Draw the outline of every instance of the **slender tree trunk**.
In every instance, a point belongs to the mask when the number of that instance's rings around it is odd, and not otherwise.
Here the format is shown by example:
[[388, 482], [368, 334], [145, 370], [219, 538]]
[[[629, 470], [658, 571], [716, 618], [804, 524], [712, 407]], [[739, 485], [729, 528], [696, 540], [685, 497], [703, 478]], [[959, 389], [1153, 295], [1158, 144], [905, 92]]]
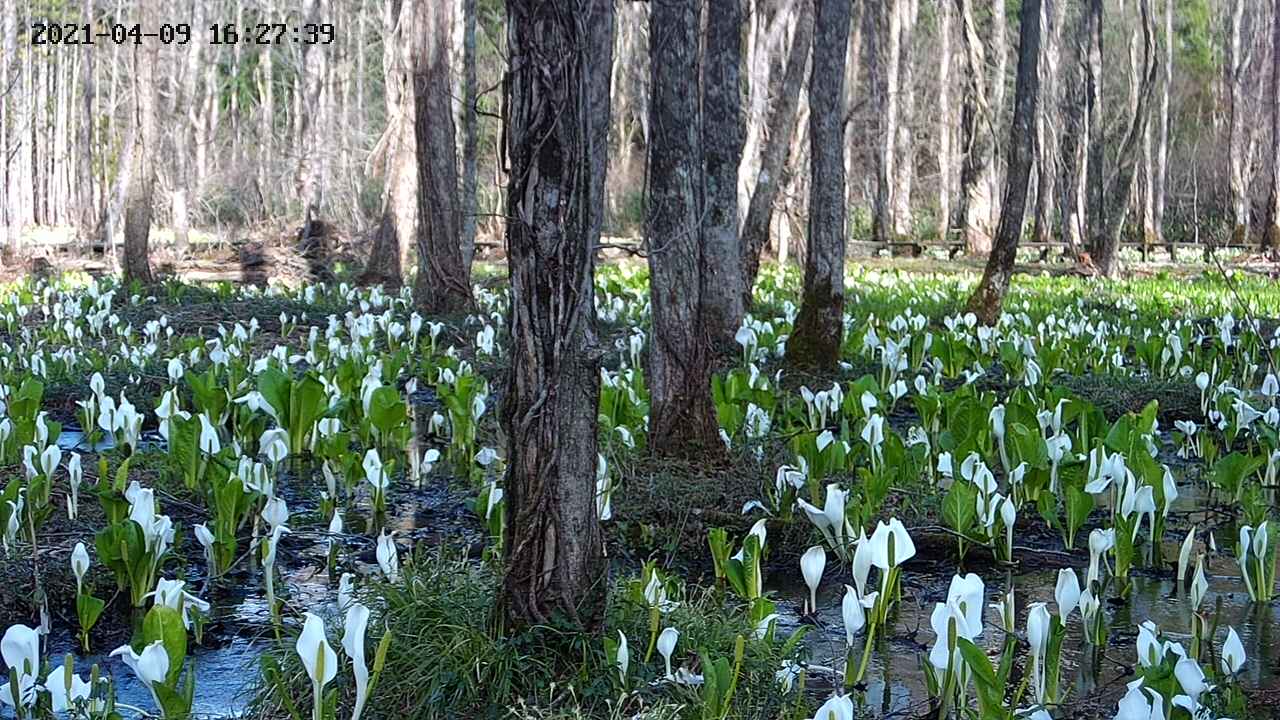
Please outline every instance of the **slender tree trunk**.
[[1139, 142], [1144, 133], [1148, 120], [1158, 65], [1154, 48], [1154, 24], [1149, 0], [1138, 0], [1142, 33], [1142, 68], [1135, 67], [1136, 99], [1132, 116], [1122, 136], [1123, 140], [1119, 149], [1116, 174], [1106, 191], [1105, 199], [1112, 204], [1105, 210], [1105, 222], [1100, 245], [1094, 259], [1100, 273], [1105, 276], [1113, 276], [1118, 270], [1118, 254], [1123, 226], [1132, 197], [1137, 170]]
[[873, 233], [878, 243], [888, 246], [899, 239], [896, 232], [899, 226], [894, 216], [898, 176], [898, 144], [902, 55], [902, 5], [911, 0], [886, 0], [877, 4], [879, 15], [872, 38], [875, 58], [873, 83], [877, 86], [877, 105], [881, 108], [877, 182], [873, 219]]
[[1248, 173], [1247, 131], [1245, 126], [1247, 119], [1245, 100], [1249, 53], [1245, 50], [1242, 34], [1243, 30], [1246, 0], [1233, 0], [1230, 9], [1225, 65], [1229, 110], [1227, 147], [1228, 177], [1232, 215], [1232, 244], [1242, 244], [1248, 239], [1250, 206]]
[[[0, 244], [0, 248], [6, 251], [11, 250], [16, 243], [17, 234], [15, 205], [17, 200], [13, 195], [13, 188], [9, 180], [11, 172], [10, 129], [10, 103], [4, 98], [0, 103]], [[12, 0], [0, 0], [0, 88], [10, 88], [11, 66], [16, 54], [16, 9]]]
[[899, 69], [900, 77], [897, 84], [900, 96], [896, 126], [894, 157], [896, 176], [893, 180], [891, 197], [893, 205], [891, 213], [894, 237], [909, 238], [913, 235], [913, 223], [911, 199], [915, 182], [916, 168], [914, 135], [916, 120], [916, 92], [914, 38], [919, 12], [919, 0], [898, 0], [898, 11], [901, 15], [899, 26]]
[[398, 288], [403, 282], [402, 259], [409, 241], [414, 237], [417, 218], [417, 169], [412, 124], [408, 121], [414, 105], [408, 69], [409, 65], [403, 49], [413, 32], [414, 15], [412, 2], [404, 3], [400, 0], [385, 0], [383, 7], [383, 35], [388, 41], [383, 44], [383, 80], [387, 125], [367, 164], [368, 174], [380, 174], [384, 178], [381, 217], [374, 231], [369, 255], [359, 281], [363, 284]]
[[476, 0], [462, 0], [463, 39], [462, 124], [463, 144], [462, 148], [461, 209], [461, 238], [463, 263], [467, 268], [471, 267], [476, 247], [478, 200], [477, 191], [478, 117], [476, 110], [477, 90], [476, 31]]
[[738, 233], [737, 180], [743, 141], [739, 84], [741, 59], [741, 0], [719, 0], [707, 12], [705, 31], [706, 57], [703, 64], [702, 91], [706, 205], [702, 229], [706, 270], [702, 277], [703, 317], [713, 350], [732, 353], [736, 345], [734, 337], [744, 315], [744, 280], [739, 261], [742, 252]]
[[650, 20], [651, 118], [652, 137], [649, 148], [650, 197], [647, 208], [648, 257], [653, 328], [650, 334], [649, 375], [651, 394], [650, 446], [657, 455], [699, 458], [722, 448], [710, 391], [711, 353], [704, 323], [701, 278], [706, 269], [701, 233], [704, 205], [701, 133], [698, 108], [698, 24], [700, 0], [657, 0], [651, 4]]
[[989, 224], [990, 199], [985, 179], [992, 152], [992, 137], [995, 130], [992, 110], [987, 104], [985, 48], [978, 34], [971, 0], [956, 0], [964, 60], [964, 82], [961, 103], [961, 147], [963, 154], [959, 186], [951, 226], [969, 254], [983, 254], [991, 250], [991, 232]]
[[1103, 0], [1090, 0], [1087, 9], [1086, 49], [1087, 55], [1086, 92], [1087, 163], [1086, 184], [1087, 233], [1090, 253], [1096, 259], [1100, 255], [1105, 243], [1107, 210], [1105, 195], [1105, 150], [1106, 136], [1102, 113], [1103, 15]]
[[1270, 93], [1271, 97], [1270, 113], [1271, 117], [1271, 163], [1272, 175], [1270, 192], [1268, 196], [1268, 226], [1264, 234], [1263, 247], [1273, 260], [1280, 259], [1280, 0], [1273, 1], [1272, 35], [1272, 72]]
[[[155, 78], [158, 50], [158, 43], [152, 40], [133, 47], [134, 102], [133, 107], [135, 140], [130, 159], [134, 168], [129, 181], [125, 207], [123, 277], [126, 282], [133, 281], [150, 284], [153, 279], [149, 261], [149, 237], [152, 221], [153, 197], [156, 178], [155, 156], [160, 150], [156, 119], [156, 85]], [[145, 0], [141, 7], [143, 22], [157, 18], [155, 0]]]
[[1054, 213], [1058, 172], [1058, 134], [1053, 118], [1043, 109], [1055, 107], [1060, 85], [1060, 47], [1068, 0], [1043, 0], [1040, 31], [1042, 42], [1040, 97], [1036, 114], [1036, 171], [1037, 175], [1034, 219], [1032, 237], [1036, 243], [1047, 244], [1053, 241]]
[[851, 15], [851, 4], [845, 0], [816, 0], [815, 31], [809, 89], [810, 113], [810, 156], [811, 170], [808, 237], [803, 298], [793, 331], [787, 343], [786, 358], [790, 365], [831, 370], [838, 366], [843, 335], [844, 269], [847, 222], [842, 134], [846, 53]]
[[786, 42], [791, 18], [796, 15], [797, 23], [801, 13], [796, 6], [796, 0], [752, 0], [747, 63], [748, 98], [745, 113], [745, 135], [738, 177], [739, 189], [738, 213], [740, 227], [745, 225], [751, 199], [758, 180], [766, 138], [770, 131], [771, 99], [780, 99], [781, 77], [785, 70], [788, 55]]
[[506, 561], [502, 599], [509, 626], [549, 625], [557, 616], [596, 632], [604, 621], [607, 569], [596, 506], [597, 416], [601, 351], [596, 338], [593, 285], [594, 253], [601, 229], [608, 140], [613, 11], [612, 0], [508, 0], [508, 45], [513, 65], [507, 80], [507, 154], [511, 169], [507, 199], [512, 355], [502, 419], [508, 438]]
[[752, 194], [742, 232], [744, 305], [750, 308], [752, 291], [758, 273], [762, 252], [768, 241], [775, 203], [785, 178], [785, 167], [795, 130], [800, 94], [814, 31], [812, 8], [809, 2], [801, 2], [784, 75], [775, 72], [769, 79], [772, 86], [777, 79], [776, 87], [771, 87], [770, 96], [776, 98], [770, 110], [766, 125], [769, 141], [765, 143], [755, 188]]
[[1167, 240], [1165, 232], [1164, 221], [1168, 167], [1168, 154], [1170, 119], [1170, 99], [1173, 73], [1174, 17], [1174, 0], [1166, 0], [1164, 16], [1164, 58], [1162, 82], [1159, 135], [1155, 161], [1154, 179], [1153, 222], [1157, 242], [1166, 246], [1172, 259], [1176, 259], [1176, 252], [1172, 243]]
[[[952, 6], [950, 0], [942, 0], [939, 4], [939, 59], [938, 74], [939, 92], [937, 113], [938, 117], [938, 155], [939, 173], [937, 231], [940, 240], [947, 241], [950, 235], [950, 219], [954, 172], [952, 162], [953, 115], [951, 79], [953, 30], [953, 19]], [[846, 148], [850, 145], [850, 138], [846, 135]], [[856, 84], [856, 75], [850, 78]]]
[[[78, 204], [77, 221], [78, 243], [88, 248], [96, 234], [99, 214], [95, 190], [95, 136], [94, 132], [95, 112], [95, 49], [87, 44], [82, 47], [82, 112], [78, 138], [80, 144], [77, 168]], [[84, 0], [82, 4], [82, 22], [92, 26], [94, 22], [93, 0]], [[0, 87], [4, 86], [4, 75], [0, 72]], [[3, 153], [3, 143], [0, 141], [0, 153]], [[4, 219], [0, 216], [0, 224], [4, 224]], [[4, 121], [0, 118], [0, 129]], [[0, 189], [4, 185], [0, 179]]]
[[[326, 47], [318, 45], [305, 45], [302, 56], [301, 76], [298, 81], [301, 103], [297, 117], [297, 145], [299, 149], [299, 165], [295, 182], [299, 199], [305, 214], [308, 218], [319, 213], [324, 201], [324, 153], [321, 148], [319, 135], [323, 133], [324, 121], [323, 91], [326, 72]], [[318, 23], [328, 5], [327, 0], [305, 0], [303, 7], [303, 17], [310, 23]]]
[[419, 267], [414, 289], [415, 303], [427, 314], [444, 314], [462, 310], [472, 304], [469, 266], [464, 264], [459, 236], [461, 215], [457, 201], [458, 182], [453, 117], [450, 92], [449, 33], [453, 4], [448, 2], [415, 3], [420, 11], [425, 10], [425, 19], [417, 28], [418, 53], [414, 60], [414, 125], [417, 154], [419, 222], [416, 237]]
[[1038, 112], [1041, 20], [1041, 0], [1022, 0], [1014, 111], [1010, 135], [1007, 179], [997, 235], [982, 278], [968, 304], [968, 310], [975, 313], [984, 325], [994, 325], [999, 317], [1002, 304], [1011, 280], [1018, 245], [1022, 230], [1032, 166], [1034, 161], [1036, 116]]
[[984, 183], [986, 187], [987, 213], [984, 224], [988, 228], [996, 228], [1001, 216], [1000, 200], [1003, 189], [1002, 181], [1004, 160], [998, 146], [998, 140], [1002, 135], [1006, 110], [1008, 71], [1010, 50], [1006, 0], [991, 0], [991, 42], [994, 67], [994, 73], [990, 86], [991, 131], [993, 148], [990, 161], [985, 168]]

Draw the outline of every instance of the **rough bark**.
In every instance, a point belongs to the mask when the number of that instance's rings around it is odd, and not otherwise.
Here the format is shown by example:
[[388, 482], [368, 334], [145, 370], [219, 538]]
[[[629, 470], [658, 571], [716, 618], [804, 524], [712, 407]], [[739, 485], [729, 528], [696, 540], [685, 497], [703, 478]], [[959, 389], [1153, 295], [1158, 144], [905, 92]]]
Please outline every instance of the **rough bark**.
[[507, 194], [507, 241], [512, 301], [510, 318], [512, 356], [502, 418], [509, 441], [504, 500], [507, 506], [506, 554], [502, 601], [509, 627], [524, 627], [564, 620], [589, 631], [599, 631], [604, 620], [607, 568], [596, 508], [597, 417], [600, 353], [596, 339], [593, 285], [594, 254], [600, 231], [606, 162], [613, 13], [612, 0], [508, 0], [508, 46], [512, 62], [506, 85], [506, 142], [511, 171]]
[[771, 90], [769, 95], [775, 98], [766, 123], [769, 140], [764, 145], [759, 171], [741, 233], [744, 303], [745, 307], [750, 307], [752, 290], [758, 273], [762, 252], [768, 241], [775, 203], [785, 178], [785, 167], [795, 130], [800, 95], [814, 32], [812, 5], [807, 2], [801, 2], [792, 42], [788, 52], [785, 75], [774, 72], [770, 77]]
[[876, 4], [879, 16], [874, 20], [874, 31], [870, 36], [873, 48], [873, 81], [877, 94], [877, 104], [880, 108], [879, 149], [876, 170], [877, 189], [873, 209], [873, 234], [877, 242], [888, 246], [898, 239], [898, 224], [895, 217], [898, 170], [898, 143], [901, 101], [900, 88], [902, 61], [903, 17], [902, 6], [911, 0], [887, 0]]
[[740, 91], [741, 39], [742, 10], [740, 0], [719, 0], [707, 13], [705, 27], [705, 57], [702, 68], [703, 139], [706, 205], [703, 226], [703, 251], [706, 267], [702, 280], [703, 316], [712, 347], [717, 352], [733, 352], [736, 347], [734, 336], [742, 321], [744, 310], [744, 281], [740, 266], [741, 249], [738, 232], [737, 179], [743, 144]]
[[977, 29], [971, 0], [956, 0], [964, 60], [964, 82], [961, 100], [961, 148], [963, 155], [959, 186], [950, 226], [969, 254], [989, 253], [991, 246], [991, 231], [989, 223], [990, 194], [984, 181], [991, 159], [994, 129], [991, 110], [987, 103], [985, 50]]
[[1272, 37], [1272, 72], [1270, 92], [1271, 96], [1271, 166], [1272, 172], [1270, 192], [1268, 196], [1268, 224], [1263, 239], [1263, 249], [1274, 259], [1280, 259], [1280, 0], [1273, 1]]
[[815, 30], [809, 89], [810, 119], [810, 157], [811, 169], [808, 236], [802, 303], [787, 345], [786, 361], [793, 366], [831, 370], [838, 366], [843, 333], [844, 284], [843, 278], [847, 223], [842, 135], [846, 52], [851, 14], [850, 4], [845, 0], [816, 0]]
[[1035, 131], [1039, 92], [1039, 64], [1041, 25], [1041, 0], [1022, 0], [1014, 111], [1008, 147], [1008, 171], [997, 234], [981, 280], [968, 304], [968, 310], [975, 313], [983, 324], [994, 325], [999, 318], [1001, 307], [1012, 277], [1018, 244], [1021, 236], [1035, 149]]
[[652, 137], [649, 148], [650, 195], [646, 220], [652, 316], [648, 373], [651, 392], [650, 447], [659, 456], [701, 458], [721, 448], [710, 390], [711, 353], [702, 313], [701, 277], [706, 269], [701, 237], [702, 215], [704, 208], [701, 134], [698, 109], [698, 24], [700, 0], [657, 0], [651, 4], [650, 22], [651, 120]]
[[[326, 153], [321, 152], [320, 136], [323, 132], [323, 122], [322, 91], [326, 69], [326, 48], [319, 45], [304, 45], [302, 53], [302, 75], [298, 82], [301, 106], [297, 115], [297, 139], [299, 163], [295, 180], [299, 200], [307, 217], [318, 214], [324, 200], [324, 172], [322, 166]], [[321, 22], [328, 8], [328, 0], [306, 0], [303, 4], [302, 16], [312, 23]]]
[[[125, 282], [136, 281], [148, 284], [153, 281], [149, 260], [149, 237], [152, 220], [154, 187], [156, 180], [155, 154], [160, 151], [156, 119], [156, 93], [155, 72], [159, 42], [145, 42], [133, 47], [133, 69], [134, 83], [133, 126], [135, 130], [135, 140], [130, 158], [133, 169], [126, 194], [124, 225], [124, 242], [122, 271]], [[148, 1], [142, 6], [142, 18], [155, 18], [153, 0]]]
[[450, 91], [449, 33], [453, 4], [448, 2], [417, 2], [418, 12], [425, 12], [422, 22], [416, 26], [417, 50], [413, 61], [414, 89], [414, 133], [416, 146], [418, 179], [417, 198], [419, 219], [415, 239], [418, 255], [418, 271], [414, 287], [415, 304], [426, 314], [445, 314], [462, 310], [472, 304], [469, 266], [464, 264], [460, 241], [461, 215], [457, 198], [458, 186], [454, 125]]

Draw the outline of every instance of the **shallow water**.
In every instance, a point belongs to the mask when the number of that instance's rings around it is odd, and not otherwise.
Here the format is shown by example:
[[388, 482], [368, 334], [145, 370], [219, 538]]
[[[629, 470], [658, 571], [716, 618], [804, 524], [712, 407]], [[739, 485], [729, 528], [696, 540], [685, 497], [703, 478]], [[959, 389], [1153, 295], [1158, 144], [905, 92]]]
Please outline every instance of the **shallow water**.
[[[1127, 602], [1104, 602], [1110, 643], [1099, 651], [1084, 642], [1079, 611], [1072, 613], [1063, 652], [1062, 685], [1069, 689], [1064, 710], [1087, 698], [1111, 709], [1133, 676], [1130, 668], [1136, 661], [1136, 626], [1147, 619], [1155, 622], [1166, 636], [1190, 645], [1190, 604], [1179, 595], [1171, 572], [1156, 574], [1137, 567], [1131, 574], [1132, 588]], [[854, 695], [859, 717], [909, 717], [924, 713], [930, 705], [923, 665], [935, 638], [928, 620], [936, 602], [944, 600], [951, 576], [913, 573], [908, 565], [903, 574], [903, 599], [894, 618], [871, 655], [862, 690]], [[1231, 626], [1238, 632], [1249, 658], [1241, 676], [1247, 688], [1271, 684], [1280, 674], [1269, 651], [1277, 639], [1273, 626], [1280, 621], [1280, 603], [1252, 604], [1233, 558], [1220, 554], [1205, 564], [1210, 588], [1201, 608], [1214, 632], [1214, 657]], [[772, 592], [782, 616], [778, 629], [789, 633], [803, 622], [814, 625], [805, 639], [811, 663], [816, 666], [808, 686], [820, 699], [842, 683], [847, 651], [840, 607], [845, 583], [853, 584], [849, 570], [829, 565], [818, 595], [818, 612], [811, 618], [799, 617], [809, 592], [798, 574], [777, 579]], [[1018, 633], [1024, 634], [1027, 613], [1032, 603], [1043, 602], [1055, 613], [1054, 592], [1058, 570], [1037, 570], [1012, 574]], [[978, 641], [993, 657], [1000, 652], [1004, 638], [997, 611], [989, 604], [1000, 601], [1011, 578], [989, 571], [980, 574], [987, 586], [984, 629]], [[854, 662], [861, 658], [865, 632], [854, 638]], [[1211, 662], [1207, 646], [1201, 664]], [[1176, 547], [1165, 556], [1176, 558]]]

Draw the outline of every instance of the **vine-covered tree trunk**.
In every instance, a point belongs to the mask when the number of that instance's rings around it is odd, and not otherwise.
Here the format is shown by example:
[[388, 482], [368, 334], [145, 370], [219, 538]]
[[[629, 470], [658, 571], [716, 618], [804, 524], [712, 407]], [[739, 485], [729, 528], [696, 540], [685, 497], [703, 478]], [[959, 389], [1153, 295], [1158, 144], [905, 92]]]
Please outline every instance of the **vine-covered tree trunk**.
[[792, 43], [788, 52], [785, 73], [773, 72], [769, 79], [770, 88], [769, 95], [774, 99], [766, 124], [768, 139], [765, 143], [755, 188], [751, 196], [741, 234], [744, 306], [751, 307], [751, 294], [758, 274], [762, 252], [769, 240], [773, 209], [784, 180], [785, 167], [794, 134], [801, 90], [811, 47], [814, 29], [811, 2], [800, 2]]
[[719, 352], [735, 352], [734, 336], [744, 315], [744, 281], [740, 266], [741, 249], [738, 231], [737, 184], [743, 144], [740, 91], [741, 39], [742, 12], [741, 0], [720, 0], [708, 8], [705, 30], [706, 57], [702, 68], [706, 205], [702, 230], [706, 271], [702, 278], [703, 313], [712, 348]]
[[786, 356], [788, 363], [800, 367], [834, 369], [838, 365], [843, 333], [844, 283], [843, 277], [847, 224], [845, 188], [843, 131], [845, 70], [851, 8], [848, 0], [815, 0], [815, 31], [809, 88], [811, 169], [808, 234], [803, 298], [793, 331], [787, 343]]
[[464, 264], [460, 241], [461, 224], [453, 115], [451, 106], [450, 37], [453, 2], [418, 2], [419, 11], [425, 11], [424, 21], [416, 27], [417, 52], [413, 63], [414, 85], [414, 132], [417, 152], [419, 221], [416, 236], [419, 268], [414, 287], [415, 303], [427, 314], [441, 314], [459, 311], [471, 305], [470, 268]]
[[703, 317], [701, 278], [706, 269], [701, 234], [704, 204], [701, 131], [699, 119], [698, 26], [700, 0], [654, 0], [650, 12], [651, 132], [649, 151], [650, 194], [646, 220], [652, 316], [648, 373], [651, 393], [650, 446], [660, 456], [701, 458], [722, 448], [710, 389], [711, 353]]
[[1263, 237], [1263, 249], [1274, 259], [1280, 259], [1280, 0], [1274, 0], [1273, 4], [1274, 8], [1272, 24], [1272, 59], [1273, 63], [1270, 92], [1271, 96], [1271, 164], [1272, 172], [1270, 192], [1268, 196], [1268, 224]]
[[[129, 161], [133, 167], [126, 195], [124, 225], [124, 242], [122, 272], [125, 282], [136, 280], [145, 283], [151, 283], [153, 279], [149, 261], [149, 235], [151, 227], [154, 189], [156, 178], [155, 156], [159, 149], [156, 118], [156, 90], [155, 75], [158, 53], [158, 41], [151, 39], [133, 47], [134, 114], [133, 123], [135, 139]], [[142, 8], [142, 17], [154, 17], [155, 6], [144, 2]]]
[[508, 47], [512, 61], [507, 83], [506, 143], [511, 172], [506, 205], [511, 298], [511, 361], [502, 417], [508, 439], [508, 471], [504, 488], [507, 518], [503, 607], [509, 626], [522, 627], [564, 619], [588, 631], [600, 630], [604, 617], [607, 575], [596, 505], [597, 422], [600, 352], [596, 339], [593, 281], [595, 247], [599, 240], [608, 137], [613, 15], [612, 0], [508, 0]]
[[1032, 166], [1035, 159], [1035, 133], [1040, 81], [1039, 68], [1041, 25], [1041, 0], [1022, 0], [1014, 110], [1008, 153], [1008, 170], [1001, 214], [994, 245], [988, 259], [982, 279], [968, 303], [968, 310], [975, 313], [985, 325], [995, 325], [1012, 276], [1017, 249], [1022, 230]]

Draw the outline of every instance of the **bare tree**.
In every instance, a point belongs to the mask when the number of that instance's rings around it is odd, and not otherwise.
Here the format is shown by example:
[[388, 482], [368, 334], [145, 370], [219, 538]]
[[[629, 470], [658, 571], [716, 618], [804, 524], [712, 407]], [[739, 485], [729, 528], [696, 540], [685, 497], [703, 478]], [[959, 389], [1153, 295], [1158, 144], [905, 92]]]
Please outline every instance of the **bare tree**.
[[741, 233], [744, 303], [748, 308], [764, 248], [768, 242], [774, 207], [784, 180], [784, 169], [794, 136], [801, 89], [808, 64], [814, 29], [811, 3], [801, 1], [793, 37], [787, 55], [785, 73], [775, 72], [771, 74], [769, 96], [775, 98], [765, 125], [769, 139], [763, 146], [760, 168]]
[[743, 144], [740, 89], [742, 0], [721, 0], [708, 8], [705, 24], [705, 58], [702, 68], [703, 141], [705, 168], [705, 218], [702, 229], [705, 271], [702, 277], [703, 315], [713, 350], [733, 352], [734, 337], [744, 315], [744, 281], [740, 266], [741, 248], [738, 230], [737, 184]]
[[1170, 99], [1173, 73], [1174, 21], [1174, 0], [1166, 0], [1164, 15], [1164, 59], [1161, 88], [1160, 120], [1154, 171], [1153, 221], [1156, 242], [1167, 246], [1172, 259], [1176, 257], [1174, 246], [1166, 240], [1164, 217], [1166, 204], [1170, 118]]
[[701, 132], [698, 108], [698, 36], [699, 0], [654, 0], [650, 14], [650, 61], [651, 75], [649, 168], [650, 190], [646, 221], [652, 324], [649, 369], [651, 408], [650, 446], [657, 455], [700, 457], [721, 447], [710, 387], [711, 352], [704, 323], [701, 278], [706, 269], [701, 229], [704, 206]]
[[[126, 197], [124, 227], [124, 247], [122, 271], [125, 280], [151, 283], [153, 279], [149, 259], [149, 238], [152, 222], [154, 188], [156, 180], [156, 155], [160, 150], [156, 116], [156, 83], [155, 76], [159, 43], [156, 39], [149, 39], [133, 47], [134, 109], [134, 126], [135, 138], [130, 160], [133, 167]], [[141, 18], [154, 18], [158, 16], [155, 0], [145, 0], [142, 6]]]
[[1043, 0], [1041, 20], [1040, 96], [1035, 114], [1036, 190], [1032, 236], [1035, 242], [1045, 244], [1053, 240], [1054, 213], [1058, 175], [1058, 132], [1053, 117], [1043, 109], [1055, 106], [1059, 85], [1061, 58], [1061, 45], [1067, 0]]
[[1018, 245], [1022, 232], [1031, 171], [1035, 158], [1035, 132], [1040, 90], [1039, 67], [1042, 17], [1041, 0], [1022, 0], [1014, 111], [1008, 147], [1008, 171], [997, 234], [980, 283], [969, 301], [967, 309], [976, 314], [981, 322], [993, 326], [999, 317], [1002, 304], [1011, 280]]
[[449, 34], [453, 2], [415, 2], [425, 17], [416, 32], [417, 53], [413, 63], [414, 85], [414, 131], [416, 146], [418, 178], [417, 194], [419, 218], [415, 235], [419, 265], [414, 290], [415, 303], [427, 313], [440, 314], [459, 311], [471, 305], [470, 267], [464, 264], [460, 240], [461, 218], [457, 198], [458, 179], [450, 87]]
[[786, 358], [789, 364], [804, 367], [832, 369], [838, 365], [843, 334], [844, 265], [847, 224], [844, 165], [844, 147], [842, 143], [846, 45], [848, 41], [851, 7], [847, 0], [816, 0], [812, 67], [809, 81], [811, 174], [808, 236], [803, 297], [793, 331], [787, 343]]
[[593, 280], [594, 256], [601, 225], [608, 136], [613, 17], [612, 0], [508, 0], [508, 45], [512, 62], [507, 81], [506, 143], [511, 172], [507, 195], [507, 241], [511, 287], [511, 363], [502, 419], [509, 439], [508, 472], [504, 487], [507, 506], [506, 559], [502, 598], [508, 622], [517, 627], [548, 623], [559, 615], [588, 630], [598, 630], [604, 621], [606, 565], [596, 505], [597, 420], [600, 354], [596, 338]]

